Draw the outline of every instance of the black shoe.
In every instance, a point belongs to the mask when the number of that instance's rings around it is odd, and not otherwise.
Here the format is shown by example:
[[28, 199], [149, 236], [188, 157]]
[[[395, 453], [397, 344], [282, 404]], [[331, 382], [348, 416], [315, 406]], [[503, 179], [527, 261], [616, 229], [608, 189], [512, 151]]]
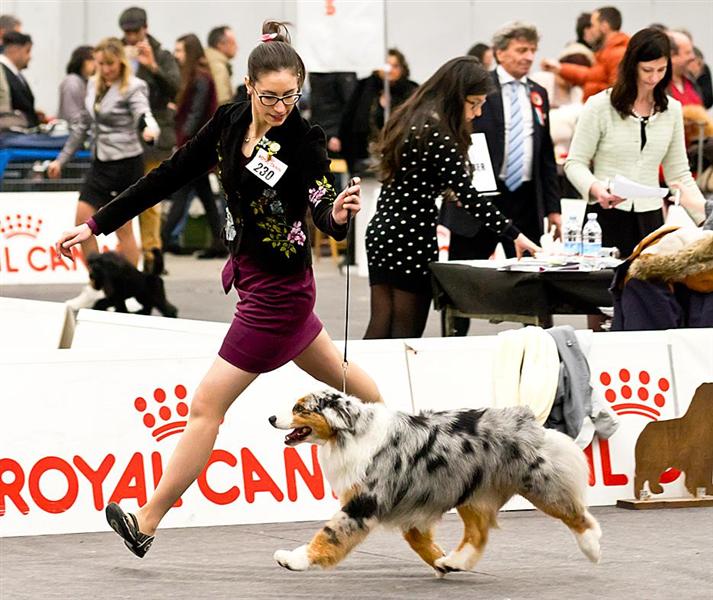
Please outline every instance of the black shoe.
[[218, 248], [208, 248], [203, 251], [198, 253], [197, 256], [198, 259], [203, 259], [226, 258], [228, 255], [228, 251], [224, 249]]
[[123, 540], [128, 549], [138, 557], [143, 558], [150, 548], [154, 540], [154, 536], [145, 535], [139, 531], [136, 516], [130, 513], [126, 513], [115, 503], [109, 503], [105, 510], [106, 519], [111, 527]]

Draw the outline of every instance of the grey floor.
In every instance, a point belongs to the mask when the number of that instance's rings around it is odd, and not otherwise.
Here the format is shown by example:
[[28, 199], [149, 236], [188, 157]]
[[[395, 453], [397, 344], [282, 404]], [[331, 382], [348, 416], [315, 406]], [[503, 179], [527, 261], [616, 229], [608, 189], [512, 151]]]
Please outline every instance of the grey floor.
[[[500, 529], [493, 531], [485, 555], [473, 573], [454, 573], [439, 581], [395, 532], [377, 531], [334, 570], [295, 573], [283, 570], [272, 561], [272, 553], [279, 548], [291, 549], [309, 540], [319, 523], [278, 524], [162, 530], [148, 555], [140, 561], [127, 551], [114, 533], [0, 539], [0, 597], [4, 599], [178, 599], [329, 598], [420, 599], [477, 598], [481, 600], [660, 599], [692, 600], [713, 598], [713, 508], [638, 511], [604, 508], [592, 510], [603, 529], [601, 564], [593, 565], [580, 553], [565, 526], [543, 514], [527, 511], [501, 514]], [[459, 519], [449, 514], [440, 525], [438, 539], [444, 547], [451, 547], [460, 540]]]

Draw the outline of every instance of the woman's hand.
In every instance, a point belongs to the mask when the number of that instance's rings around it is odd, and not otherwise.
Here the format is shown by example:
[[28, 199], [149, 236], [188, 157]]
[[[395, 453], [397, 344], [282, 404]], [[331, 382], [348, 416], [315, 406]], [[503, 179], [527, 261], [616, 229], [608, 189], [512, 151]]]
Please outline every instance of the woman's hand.
[[542, 248], [533, 242], [527, 237], [523, 234], [521, 232], [514, 241], [515, 249], [517, 258], [521, 258], [525, 252], [529, 252], [534, 258], [536, 252], [542, 252]]
[[332, 215], [335, 222], [340, 225], [347, 223], [349, 213], [355, 214], [359, 212], [361, 208], [360, 189], [359, 183], [361, 178], [356, 177], [351, 180], [352, 185], [340, 193], [337, 197], [333, 205], [332, 211]]
[[599, 182], [595, 182], [590, 189], [591, 196], [595, 198], [602, 208], [607, 209], [613, 208], [626, 200], [626, 198], [622, 198], [613, 194], [611, 194], [603, 184]]
[[150, 144], [154, 142], [158, 136], [157, 132], [153, 129], [147, 127], [143, 129], [142, 136], [144, 141]]
[[56, 250], [59, 254], [68, 258], [74, 262], [74, 259], [71, 251], [71, 247], [88, 239], [94, 234], [86, 223], [84, 223], [65, 232], [61, 235], [55, 246]]
[[561, 66], [559, 62], [551, 59], [543, 59], [541, 62], [541, 67], [543, 71], [550, 72], [557, 74], [559, 73]]
[[342, 146], [340, 138], [334, 136], [328, 139], [327, 148], [330, 152], [338, 153], [341, 152]]
[[679, 182], [675, 182], [668, 185], [670, 189], [679, 192], [679, 203], [682, 206], [700, 222], [701, 218], [705, 221], [705, 201], [701, 194], [694, 194], [690, 192], [688, 188]]
[[46, 170], [48, 177], [52, 179], [56, 179], [60, 177], [61, 173], [61, 166], [59, 161], [55, 160], [50, 162]]

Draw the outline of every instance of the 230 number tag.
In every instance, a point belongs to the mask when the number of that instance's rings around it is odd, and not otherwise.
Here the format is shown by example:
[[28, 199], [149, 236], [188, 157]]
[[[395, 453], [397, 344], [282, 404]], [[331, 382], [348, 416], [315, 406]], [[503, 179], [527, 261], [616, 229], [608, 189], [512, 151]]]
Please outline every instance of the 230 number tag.
[[254, 158], [247, 164], [246, 168], [255, 176], [272, 187], [277, 183], [284, 174], [288, 167], [285, 163], [273, 156], [268, 156], [268, 154], [264, 149], [260, 149]]

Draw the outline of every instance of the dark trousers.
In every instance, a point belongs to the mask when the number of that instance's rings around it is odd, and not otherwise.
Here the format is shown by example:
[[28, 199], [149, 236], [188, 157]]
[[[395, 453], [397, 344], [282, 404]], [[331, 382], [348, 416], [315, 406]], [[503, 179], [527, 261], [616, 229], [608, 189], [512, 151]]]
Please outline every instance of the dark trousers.
[[629, 256], [637, 244], [648, 234], [662, 226], [664, 222], [662, 211], [658, 210], [643, 212], [626, 211], [615, 209], [604, 209], [598, 204], [589, 204], [586, 212], [594, 212], [598, 215], [597, 219], [602, 229], [602, 246], [607, 247], [615, 247], [619, 248], [621, 259]]
[[184, 215], [194, 194], [197, 195], [203, 206], [206, 214], [206, 218], [211, 232], [213, 248], [222, 248], [221, 239], [221, 233], [222, 223], [210, 185], [208, 174], [206, 173], [180, 189], [171, 196], [171, 206], [162, 230], [162, 236], [164, 247], [170, 243], [172, 233]]

